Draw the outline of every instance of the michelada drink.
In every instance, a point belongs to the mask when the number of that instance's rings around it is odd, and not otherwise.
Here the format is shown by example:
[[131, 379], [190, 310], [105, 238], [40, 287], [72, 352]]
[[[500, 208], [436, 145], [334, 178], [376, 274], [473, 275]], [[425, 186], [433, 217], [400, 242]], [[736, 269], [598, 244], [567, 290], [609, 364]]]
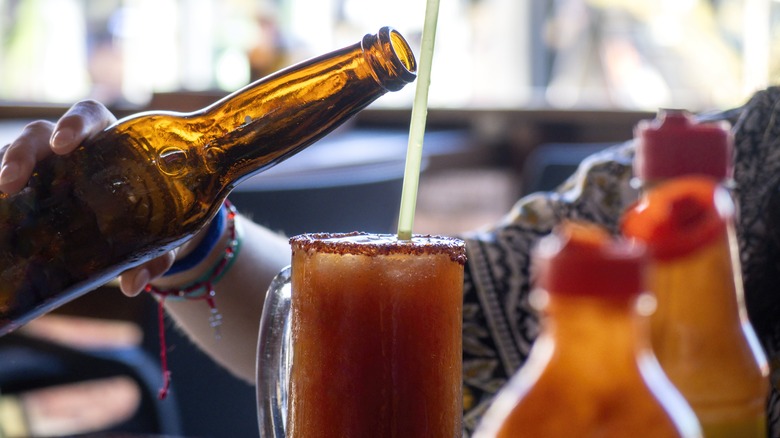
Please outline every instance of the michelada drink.
[[292, 340], [293, 356], [290, 380], [287, 426], [287, 437], [455, 437], [461, 434], [462, 402], [462, 295], [465, 249], [463, 241], [448, 237], [414, 235], [410, 240], [399, 239], [394, 235], [356, 233], [341, 234], [309, 234], [292, 237]]

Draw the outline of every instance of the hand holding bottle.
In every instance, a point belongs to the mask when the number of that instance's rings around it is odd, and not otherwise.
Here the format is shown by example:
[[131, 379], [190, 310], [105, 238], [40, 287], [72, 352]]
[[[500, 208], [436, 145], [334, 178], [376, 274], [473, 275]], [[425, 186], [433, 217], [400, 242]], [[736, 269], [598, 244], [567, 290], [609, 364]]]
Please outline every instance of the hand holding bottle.
[[[254, 378], [254, 347], [256, 339], [245, 334], [257, 332], [256, 324], [262, 307], [253, 303], [257, 290], [239, 286], [249, 284], [268, 284], [271, 277], [289, 260], [287, 240], [248, 220], [242, 219], [247, 241], [238, 264], [247, 265], [248, 269], [234, 268], [230, 279], [226, 279], [218, 286], [230, 292], [221, 295], [220, 310], [227, 322], [222, 328], [223, 335], [231, 331], [244, 336], [224, 336], [220, 342], [215, 342], [213, 333], [204, 321], [208, 316], [203, 314], [204, 307], [185, 302], [168, 301], [165, 305], [178, 324], [191, 334], [193, 341], [235, 374], [250, 381]], [[0, 196], [16, 194], [26, 186], [37, 163], [53, 154], [67, 154], [75, 150], [83, 141], [92, 137], [117, 119], [103, 104], [93, 101], [83, 101], [75, 104], [56, 122], [40, 120], [28, 124], [15, 140], [0, 149]], [[183, 245], [143, 264], [123, 272], [119, 278], [120, 289], [128, 296], [137, 296], [148, 282], [168, 287], [185, 283], [201, 275], [198, 269], [162, 278], [177, 257], [182, 258], [199, 242], [205, 233], [205, 229]], [[246, 318], [245, 314], [258, 316]]]
[[18, 193], [26, 184], [36, 163], [52, 153], [65, 154], [71, 152], [83, 141], [117, 120], [102, 104], [91, 100], [77, 103], [70, 108], [56, 123], [40, 120], [28, 124], [17, 138], [2, 149], [2, 165], [0, 169], [0, 191], [9, 194]]
[[[219, 337], [232, 338], [239, 349], [207, 341], [216, 356], [232, 357], [231, 363], [252, 363], [256, 344], [248, 347], [246, 334], [255, 332], [266, 286], [289, 258], [289, 246], [277, 234], [241, 218], [225, 202], [230, 191], [242, 181], [277, 164], [316, 142], [387, 92], [399, 90], [415, 79], [416, 62], [406, 40], [392, 28], [384, 27], [355, 44], [296, 64], [255, 82], [202, 109], [193, 112], [147, 111], [115, 121], [105, 108], [91, 101], [75, 106], [58, 124], [36, 123], [7, 148], [0, 174], [0, 207], [0, 304], [0, 336], [121, 275], [121, 288], [131, 296], [144, 288], [160, 297], [168, 312], [195, 337], [204, 338], [203, 328], [214, 338], [212, 327], [220, 327]], [[206, 313], [197, 326], [187, 324], [201, 307]], [[192, 255], [173, 265], [172, 259], [192, 248]], [[184, 306], [191, 300], [204, 300], [209, 306]], [[250, 366], [235, 367], [237, 372], [249, 375]], [[242, 240], [254, 242], [244, 247], [237, 256]]]
[[[0, 191], [9, 195], [17, 193], [24, 188], [32, 174], [35, 164], [51, 154], [66, 154], [72, 152], [84, 141], [116, 121], [116, 117], [102, 104], [91, 100], [77, 102], [55, 123], [43, 120], [38, 120], [27, 125], [19, 136], [9, 144], [0, 149], [0, 156], [2, 160], [0, 167]], [[146, 283], [159, 277], [169, 269], [176, 257], [176, 253], [185, 254], [188, 245], [186, 244], [177, 249], [123, 273], [119, 279], [120, 288], [127, 296], [135, 296], [141, 292]], [[200, 235], [196, 235], [190, 242], [198, 242]]]

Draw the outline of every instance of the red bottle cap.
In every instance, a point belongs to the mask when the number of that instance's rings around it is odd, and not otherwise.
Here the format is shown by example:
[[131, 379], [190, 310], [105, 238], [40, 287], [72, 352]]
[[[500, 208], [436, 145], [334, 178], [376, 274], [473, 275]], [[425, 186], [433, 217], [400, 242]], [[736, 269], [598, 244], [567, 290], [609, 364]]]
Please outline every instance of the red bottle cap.
[[599, 296], [614, 299], [624, 299], [632, 297], [644, 291], [645, 250], [643, 245], [630, 243], [626, 240], [613, 238], [602, 228], [596, 225], [570, 222], [564, 222], [549, 235], [540, 241], [533, 254], [533, 267], [537, 276], [537, 285], [552, 294]]
[[662, 183], [649, 192], [642, 200], [627, 210], [622, 219], [621, 228], [624, 235], [643, 242], [652, 256], [660, 260], [684, 256], [708, 244], [718, 237], [725, 235], [727, 225], [734, 217], [735, 207], [729, 193], [710, 177], [690, 176], [675, 179]]
[[637, 142], [634, 166], [635, 175], [643, 181], [657, 181], [687, 175], [707, 175], [720, 181], [731, 178], [733, 165], [732, 160], [733, 140], [728, 122], [706, 123], [696, 123], [687, 112], [680, 110], [661, 110], [654, 120], [644, 120], [639, 122], [635, 129], [634, 136]]

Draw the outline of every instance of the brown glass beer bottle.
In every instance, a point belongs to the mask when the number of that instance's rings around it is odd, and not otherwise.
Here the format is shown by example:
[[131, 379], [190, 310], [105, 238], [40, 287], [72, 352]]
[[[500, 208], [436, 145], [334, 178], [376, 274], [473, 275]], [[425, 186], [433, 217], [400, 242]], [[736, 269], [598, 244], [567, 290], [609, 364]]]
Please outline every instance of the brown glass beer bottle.
[[416, 63], [412, 50], [401, 35], [387, 26], [374, 35], [366, 35], [361, 42], [290, 67], [262, 79], [201, 110], [192, 113], [148, 112], [121, 119], [66, 156], [52, 155], [38, 164], [28, 185], [20, 193], [10, 196], [0, 193], [0, 335], [116, 277], [119, 273], [176, 247], [208, 223], [234, 186], [243, 180], [278, 163], [316, 141], [388, 91], [397, 91], [415, 79]]

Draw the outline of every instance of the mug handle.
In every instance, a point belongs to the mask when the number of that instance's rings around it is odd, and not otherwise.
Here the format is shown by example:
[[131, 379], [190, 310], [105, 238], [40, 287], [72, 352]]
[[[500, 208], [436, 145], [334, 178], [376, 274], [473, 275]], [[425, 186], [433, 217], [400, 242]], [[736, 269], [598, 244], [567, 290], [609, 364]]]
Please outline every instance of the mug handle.
[[290, 346], [291, 326], [290, 322], [291, 290], [291, 269], [288, 265], [278, 273], [271, 283], [266, 295], [260, 323], [256, 367], [256, 390], [260, 436], [272, 438], [284, 438], [286, 434], [287, 398], [290, 368], [292, 361], [292, 350]]

